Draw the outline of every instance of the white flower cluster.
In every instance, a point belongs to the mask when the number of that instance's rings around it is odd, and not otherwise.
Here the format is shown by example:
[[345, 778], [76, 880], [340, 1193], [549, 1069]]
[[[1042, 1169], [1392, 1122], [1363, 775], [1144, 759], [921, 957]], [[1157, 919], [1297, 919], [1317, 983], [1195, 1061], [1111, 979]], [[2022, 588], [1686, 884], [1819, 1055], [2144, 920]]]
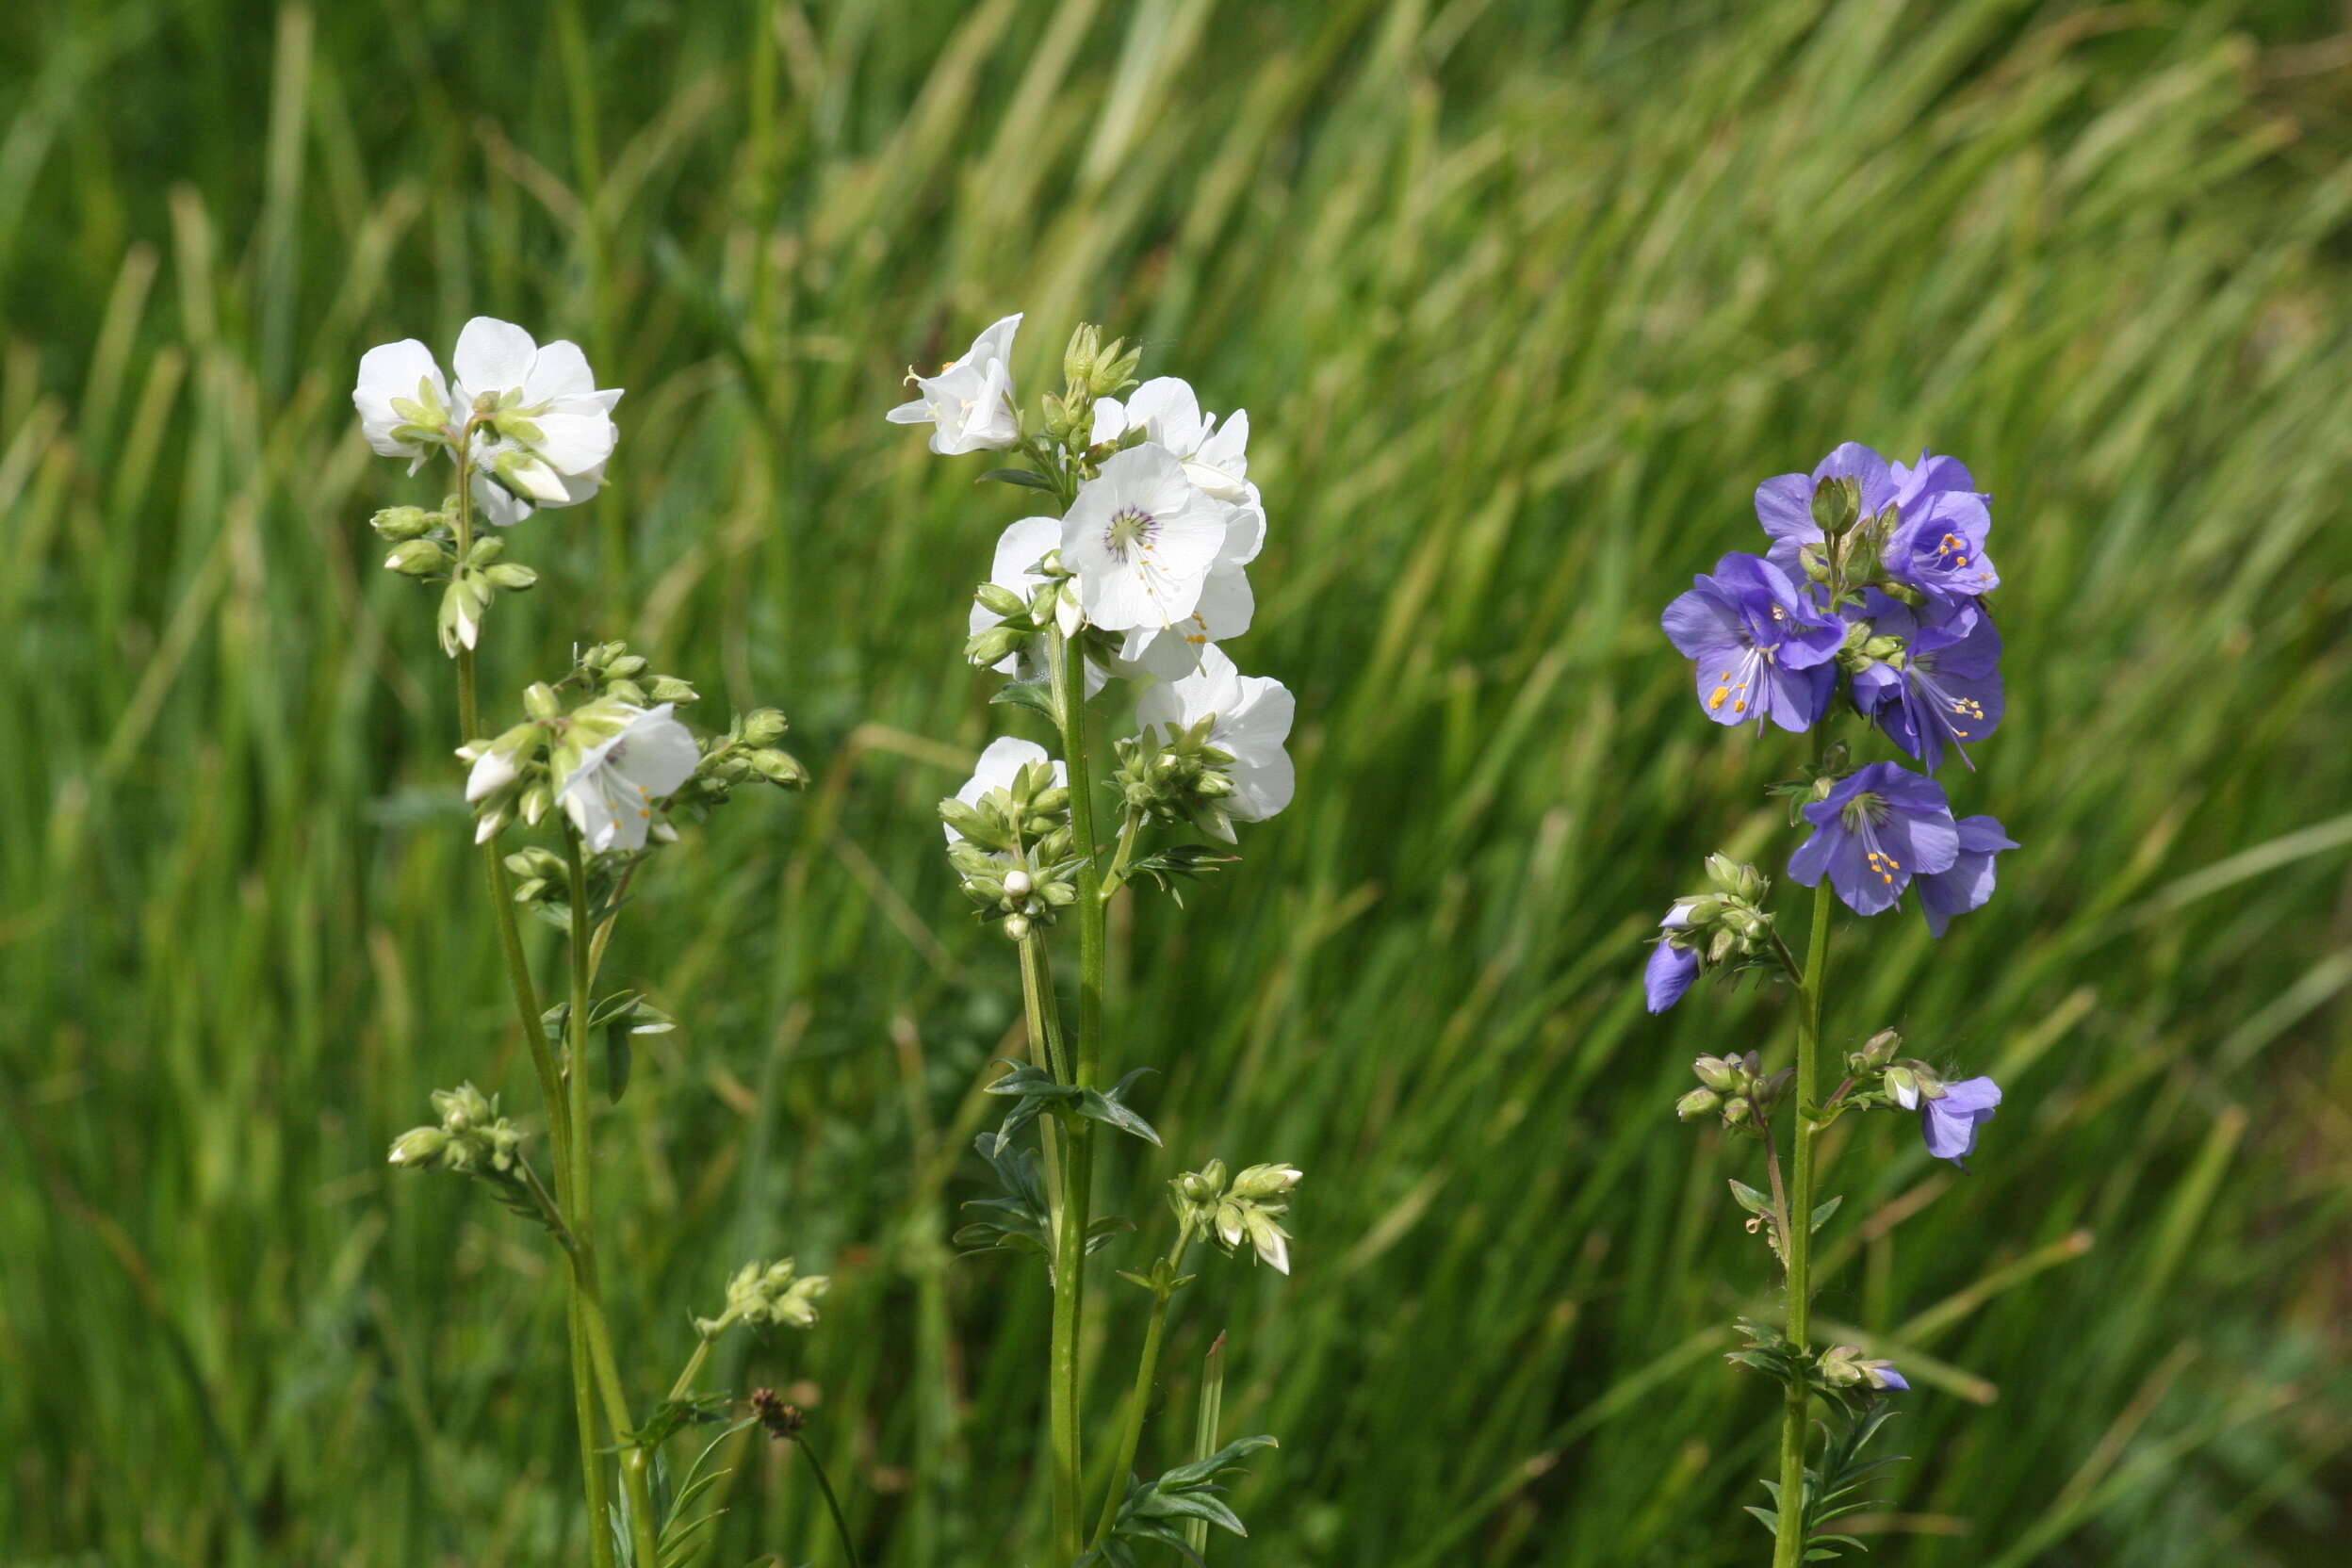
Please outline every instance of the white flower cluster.
[[[996, 547], [989, 584], [1027, 602], [1056, 575], [1064, 580], [1054, 617], [1066, 637], [1089, 627], [1117, 639], [1106, 668], [1089, 660], [1088, 694], [1113, 674], [1165, 682], [1141, 699], [1142, 742], [1164, 743], [1207, 719], [1207, 744], [1230, 756], [1233, 792], [1223, 809], [1234, 821], [1264, 821], [1290, 803], [1295, 776], [1284, 745], [1295, 712], [1291, 694], [1273, 678], [1244, 677], [1217, 645], [1249, 630], [1255, 605], [1246, 568], [1263, 547], [1267, 523], [1258, 489], [1248, 478], [1248, 416], [1240, 410], [1221, 419], [1203, 412], [1191, 385], [1165, 376], [1093, 401], [1086, 435], [1073, 439], [1083, 476], [1063, 517], [1027, 516], [1005, 528]], [[938, 376], [912, 378], [921, 396], [888, 414], [894, 423], [933, 423], [932, 451], [948, 454], [985, 450], [1040, 450], [1042, 444], [1025, 434], [1009, 366], [1019, 314], [996, 321]], [[992, 666], [1021, 680], [1045, 674], [1037, 652], [1024, 645]], [[970, 630], [978, 635], [1006, 619], [984, 604], [973, 606]]]
[[453, 389], [429, 348], [415, 338], [379, 346], [362, 356], [353, 396], [365, 436], [377, 453], [409, 457], [413, 475], [436, 446], [457, 451], [472, 474], [472, 497], [491, 522], [511, 527], [537, 508], [577, 505], [596, 494], [617, 436], [611, 412], [623, 392], [597, 388], [582, 351], [569, 340], [540, 345], [519, 325], [476, 316], [461, 331], [452, 358], [457, 379]]

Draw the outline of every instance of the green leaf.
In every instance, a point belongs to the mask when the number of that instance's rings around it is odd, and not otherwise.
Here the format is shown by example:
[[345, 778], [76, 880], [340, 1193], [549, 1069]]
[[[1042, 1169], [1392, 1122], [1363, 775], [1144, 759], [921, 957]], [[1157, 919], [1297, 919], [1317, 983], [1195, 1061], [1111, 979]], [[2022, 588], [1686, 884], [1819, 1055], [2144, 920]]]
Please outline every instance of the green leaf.
[[1047, 683], [1043, 681], [1011, 681], [1000, 688], [989, 699], [992, 705], [1005, 705], [1025, 708], [1043, 715], [1048, 721], [1059, 725], [1058, 713]]
[[1000, 468], [984, 472], [975, 482], [995, 482], [1049, 492], [1054, 492], [1054, 484], [1044, 476], [1030, 470], [1006, 468]]
[[1810, 1230], [1817, 1233], [1829, 1217], [1833, 1216], [1842, 1202], [1842, 1194], [1831, 1198], [1814, 1209], [1810, 1218]]
[[1773, 1211], [1771, 1201], [1763, 1192], [1736, 1179], [1729, 1179], [1729, 1185], [1735, 1199], [1745, 1210], [1769, 1218]]
[[619, 1104], [629, 1084], [632, 1064], [631, 1029], [626, 1017], [611, 1021], [605, 1028], [607, 1089], [610, 1102]]
[[1138, 1137], [1156, 1147], [1161, 1145], [1160, 1135], [1146, 1120], [1116, 1098], [1117, 1090], [1110, 1095], [1092, 1089], [1079, 1090], [1079, 1098], [1074, 1107], [1078, 1115], [1111, 1126]]

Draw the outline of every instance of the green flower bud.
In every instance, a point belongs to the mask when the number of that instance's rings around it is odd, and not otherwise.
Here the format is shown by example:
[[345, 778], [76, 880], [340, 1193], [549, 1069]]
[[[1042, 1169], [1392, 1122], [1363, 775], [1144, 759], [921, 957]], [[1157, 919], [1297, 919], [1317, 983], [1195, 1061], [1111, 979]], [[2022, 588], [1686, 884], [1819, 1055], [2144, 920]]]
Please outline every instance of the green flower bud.
[[1860, 489], [1859, 480], [1851, 475], [1824, 479], [1814, 490], [1810, 509], [1813, 521], [1829, 538], [1837, 538], [1852, 529], [1859, 515]]
[[1261, 1164], [1246, 1168], [1233, 1178], [1230, 1190], [1234, 1198], [1261, 1202], [1285, 1195], [1295, 1189], [1303, 1174], [1298, 1168], [1281, 1164]]
[[965, 656], [972, 664], [982, 667], [992, 666], [1029, 644], [1035, 634], [1007, 623], [988, 628], [972, 636], [965, 645]]
[[1720, 1091], [1728, 1092], [1740, 1086], [1743, 1077], [1737, 1058], [1723, 1058], [1703, 1055], [1694, 1062], [1692, 1070], [1705, 1086]]
[[1867, 1066], [1890, 1061], [1902, 1045], [1902, 1037], [1895, 1029], [1886, 1029], [1875, 1034], [1866, 1041], [1859, 1054]]
[[449, 1134], [439, 1127], [423, 1126], [409, 1130], [394, 1141], [387, 1158], [392, 1165], [405, 1167], [423, 1167], [435, 1163], [450, 1140]]
[[772, 747], [789, 733], [789, 722], [781, 711], [773, 708], [760, 708], [743, 716], [742, 733], [743, 743], [755, 748]]
[[441, 526], [443, 520], [440, 514], [416, 506], [398, 506], [378, 511], [370, 519], [370, 526], [387, 542], [398, 543], [418, 539]]
[[401, 575], [421, 579], [435, 576], [446, 570], [451, 562], [449, 554], [438, 542], [424, 538], [413, 538], [399, 545], [389, 553], [384, 562], [386, 568]]
[[808, 776], [804, 766], [789, 753], [775, 749], [762, 749], [753, 753], [750, 759], [751, 767], [768, 781], [786, 788], [802, 788], [808, 782]]
[[975, 601], [988, 612], [1007, 619], [1025, 616], [1028, 612], [1028, 601], [1021, 595], [993, 582], [980, 584], [974, 594]]
[[1752, 1117], [1753, 1107], [1749, 1100], [1743, 1097], [1734, 1097], [1725, 1101], [1723, 1106], [1723, 1119], [1725, 1124], [1735, 1126], [1745, 1124]]
[[1723, 1102], [1722, 1097], [1715, 1089], [1702, 1086], [1688, 1091], [1676, 1101], [1674, 1109], [1678, 1119], [1686, 1121], [1706, 1116], [1717, 1110]]
[[491, 565], [483, 569], [483, 577], [492, 584], [505, 591], [514, 592], [527, 591], [535, 585], [539, 575], [529, 566], [514, 563], [503, 563]]
[[1007, 917], [1003, 923], [1004, 934], [1008, 939], [1018, 942], [1027, 939], [1031, 933], [1031, 922], [1026, 916], [1016, 914]]

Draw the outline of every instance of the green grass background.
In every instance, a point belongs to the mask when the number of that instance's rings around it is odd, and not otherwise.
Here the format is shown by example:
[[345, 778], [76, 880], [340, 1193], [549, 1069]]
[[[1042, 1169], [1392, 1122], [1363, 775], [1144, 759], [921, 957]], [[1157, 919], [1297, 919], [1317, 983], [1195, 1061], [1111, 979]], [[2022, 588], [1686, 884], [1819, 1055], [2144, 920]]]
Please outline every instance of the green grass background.
[[[1670, 1117], [1697, 1051], [1788, 1046], [1778, 995], [1707, 989], [1662, 1021], [1641, 1011], [1639, 938], [1717, 845], [1778, 865], [1790, 842], [1761, 799], [1802, 744], [1706, 725], [1655, 617], [1690, 573], [1754, 541], [1750, 488], [1845, 439], [1962, 453], [1996, 498], [2011, 716], [1953, 792], [2020, 839], [1995, 903], [1933, 945], [1914, 916], [1839, 925], [1834, 1039], [1886, 1026], [2007, 1086], [1972, 1177], [1930, 1163], [1893, 1118], [1839, 1125], [1822, 1314], [1912, 1371], [1875, 1560], [1921, 1567], [2331, 1561], [2348, 1522], [2352, 968], [2352, 46], [2323, 5], [1235, 3], [557, 4], [32, 0], [0, 48], [0, 1558], [11, 1564], [491, 1564], [579, 1558], [560, 1284], [534, 1236], [454, 1181], [392, 1178], [381, 1156], [433, 1087], [467, 1076], [530, 1105], [458, 805], [452, 695], [425, 593], [381, 571], [369, 511], [438, 493], [364, 450], [347, 396], [361, 350], [490, 311], [581, 342], [625, 400], [612, 487], [509, 538], [545, 579], [486, 627], [490, 712], [587, 636], [623, 635], [727, 705], [782, 704], [817, 781], [805, 799], [746, 798], [660, 863], [609, 965], [682, 1017], [600, 1129], [611, 1288], [638, 1398], [664, 1388], [736, 1261], [781, 1250], [836, 1277], [822, 1327], [723, 1357], [730, 1385], [797, 1384], [875, 1562], [1034, 1563], [1046, 1298], [1035, 1268], [948, 1251], [985, 1081], [1019, 1005], [1009, 956], [961, 912], [930, 809], [1008, 712], [957, 660], [968, 593], [1021, 499], [881, 421], [902, 370], [1025, 308], [1019, 373], [1037, 391], [1077, 319], [1135, 333], [1216, 409], [1247, 406], [1273, 526], [1241, 662], [1298, 692], [1299, 797], [1185, 913], [1147, 898], [1117, 921], [1113, 1064], [1166, 1068], [1143, 1098], [1169, 1150], [1118, 1149], [1108, 1202], [1152, 1217], [1161, 1180], [1211, 1155], [1302, 1164], [1295, 1279], [1216, 1266], [1182, 1307], [1148, 1465], [1180, 1453], [1207, 1339], [1229, 1332], [1228, 1429], [1282, 1436], [1234, 1499], [1256, 1531], [1215, 1564], [1753, 1564], [1772, 1399], [1716, 1354], [1771, 1280], [1723, 1184], [1755, 1158]], [[744, 1448], [718, 1562], [837, 1560], [788, 1454]], [[1135, 1316], [1098, 1345], [1097, 1426], [1129, 1375]]]

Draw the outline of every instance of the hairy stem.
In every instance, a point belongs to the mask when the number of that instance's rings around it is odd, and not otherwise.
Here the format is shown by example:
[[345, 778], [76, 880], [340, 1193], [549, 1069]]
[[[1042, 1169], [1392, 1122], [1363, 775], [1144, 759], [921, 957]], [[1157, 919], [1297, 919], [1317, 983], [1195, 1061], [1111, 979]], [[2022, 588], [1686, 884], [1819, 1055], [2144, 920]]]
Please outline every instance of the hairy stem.
[[[1826, 876], [1815, 890], [1812, 927], [1798, 1011], [1798, 1052], [1793, 1090], [1794, 1151], [1788, 1200], [1783, 1211], [1788, 1281], [1788, 1338], [1802, 1356], [1809, 1346], [1810, 1267], [1817, 1128], [1812, 1117], [1819, 1104], [1820, 1033], [1835, 893]], [[1780, 1488], [1774, 1568], [1799, 1568], [1805, 1552], [1805, 1468], [1809, 1395], [1803, 1381], [1796, 1381], [1788, 1388], [1780, 1445]]]
[[[1051, 1357], [1052, 1418], [1055, 1463], [1054, 1530], [1057, 1561], [1070, 1562], [1080, 1555], [1083, 1542], [1083, 1460], [1080, 1430], [1080, 1352], [1084, 1317], [1086, 1240], [1089, 1224], [1093, 1146], [1092, 1122], [1079, 1120], [1064, 1137], [1062, 1211], [1057, 1237]], [[1085, 695], [1085, 658], [1058, 630], [1047, 642], [1071, 806], [1071, 825], [1080, 857], [1075, 908], [1079, 928], [1080, 970], [1072, 1084], [1093, 1087], [1100, 1057], [1106, 934], [1095, 831]]]
[[[571, 1185], [571, 1121], [561, 1074], [541, 1021], [541, 1005], [521, 940], [509, 875], [494, 837], [481, 845], [487, 890], [518, 1024], [530, 1051], [547, 1115], [555, 1178], [555, 1201], [568, 1235], [573, 1297], [566, 1313], [576, 1422], [581, 1452], [583, 1492], [590, 1521], [591, 1560], [595, 1568], [612, 1568], [615, 1556], [605, 1520], [610, 1507], [609, 1485], [601, 1461], [592, 1382], [595, 1376], [582, 1306], [581, 1258], [584, 1242], [567, 1207]], [[460, 563], [469, 555], [474, 534], [470, 452], [472, 427], [469, 423], [458, 446], [454, 539]], [[474, 649], [460, 645], [455, 659], [462, 743], [482, 739]]]
[[1090, 1545], [1098, 1548], [1108, 1539], [1124, 1498], [1126, 1480], [1134, 1466], [1146, 1419], [1177, 1276], [1192, 1239], [1193, 1221], [1188, 1214], [1180, 1221], [1179, 1233], [1167, 1259], [1167, 1271], [1172, 1282], [1156, 1290], [1115, 1462], [1110, 1471], [1104, 1501]]

